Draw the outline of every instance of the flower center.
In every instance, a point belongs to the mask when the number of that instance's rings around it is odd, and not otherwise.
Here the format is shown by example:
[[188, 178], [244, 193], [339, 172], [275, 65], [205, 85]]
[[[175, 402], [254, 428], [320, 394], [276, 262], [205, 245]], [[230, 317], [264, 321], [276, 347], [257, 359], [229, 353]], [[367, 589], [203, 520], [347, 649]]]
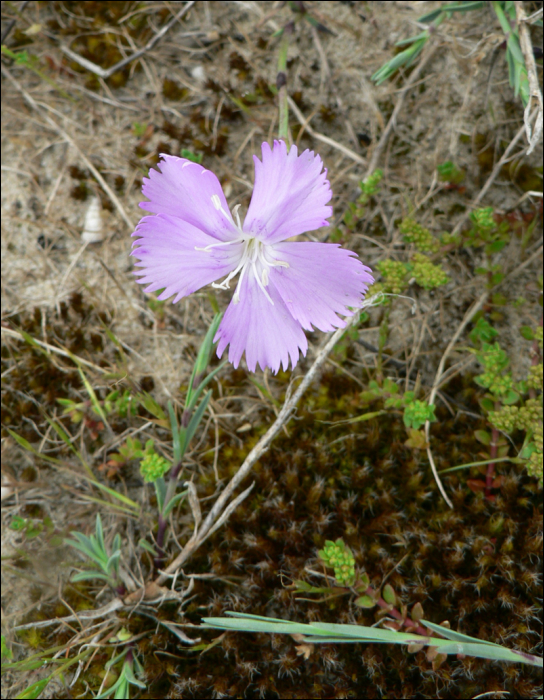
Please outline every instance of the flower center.
[[[253, 271], [256, 281], [270, 303], [275, 305], [266, 289], [269, 282], [269, 271], [271, 267], [290, 267], [287, 262], [274, 259], [270, 254], [272, 246], [266, 244], [249, 234], [243, 232], [238, 212], [240, 205], [236, 205], [233, 211], [237, 221], [236, 227], [240, 235], [233, 240], [209, 245], [203, 248], [195, 247], [196, 250], [202, 250], [208, 252], [213, 248], [243, 243], [242, 251], [236, 268], [220, 283], [212, 283], [212, 287], [223, 289], [229, 289], [229, 282], [240, 272], [240, 276], [233, 297], [233, 303], [237, 304], [240, 300], [240, 291], [243, 278], [249, 267]], [[221, 212], [228, 222], [232, 223], [231, 219], [223, 209], [218, 195], [212, 195], [211, 199], [215, 209]]]

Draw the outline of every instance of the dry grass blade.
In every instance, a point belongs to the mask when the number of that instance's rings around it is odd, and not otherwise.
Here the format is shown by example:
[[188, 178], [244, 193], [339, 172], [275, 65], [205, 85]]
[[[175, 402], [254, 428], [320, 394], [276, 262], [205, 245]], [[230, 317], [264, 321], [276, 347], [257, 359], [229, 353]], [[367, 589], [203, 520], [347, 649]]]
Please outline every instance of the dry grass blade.
[[353, 160], [363, 165], [367, 164], [366, 159], [359, 155], [349, 148], [327, 136], [318, 132], [311, 127], [308, 122], [291, 97], [288, 96], [287, 99], [289, 106], [297, 118], [299, 122], [308, 133], [315, 139], [333, 147], [346, 155]]

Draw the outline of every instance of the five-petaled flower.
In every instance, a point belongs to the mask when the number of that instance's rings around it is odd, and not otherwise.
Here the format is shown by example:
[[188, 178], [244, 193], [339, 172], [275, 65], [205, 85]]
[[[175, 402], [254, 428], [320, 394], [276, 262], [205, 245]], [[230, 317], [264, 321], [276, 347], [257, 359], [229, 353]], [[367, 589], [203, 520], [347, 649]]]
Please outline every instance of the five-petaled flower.
[[255, 156], [255, 187], [243, 226], [236, 206], [231, 214], [219, 181], [212, 172], [189, 160], [164, 154], [159, 164], [161, 172], [151, 170], [143, 185], [143, 193], [151, 201], [140, 203], [142, 208], [155, 214], [142, 218], [133, 234], [136, 238], [132, 255], [139, 260], [139, 283], [148, 284], [147, 292], [164, 289], [158, 298], [163, 300], [175, 295], [174, 303], [208, 284], [225, 290], [239, 273], [235, 291], [216, 334], [217, 353], [220, 357], [229, 343], [229, 361], [237, 368], [244, 352], [249, 370], [270, 367], [276, 374], [282, 364], [286, 370], [290, 359], [294, 368], [301, 350], [305, 356], [308, 344], [303, 329], [329, 331], [346, 324], [337, 314], [350, 316], [361, 304], [369, 285], [373, 283], [371, 271], [356, 258], [354, 253], [335, 244], [286, 241], [291, 237], [328, 225], [327, 218], [332, 215], [332, 207], [327, 205], [332, 195], [321, 158], [307, 150], [298, 156], [295, 145], [288, 151], [284, 141], [275, 141], [272, 149], [267, 142], [262, 144], [262, 162]]

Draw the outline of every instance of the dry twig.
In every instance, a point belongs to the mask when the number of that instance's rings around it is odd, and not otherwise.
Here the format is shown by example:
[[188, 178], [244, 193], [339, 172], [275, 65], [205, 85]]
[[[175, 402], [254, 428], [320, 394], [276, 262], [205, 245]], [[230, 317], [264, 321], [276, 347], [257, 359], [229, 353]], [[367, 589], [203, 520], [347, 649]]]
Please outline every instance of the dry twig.
[[[515, 4], [520, 40], [520, 45], [524, 58], [530, 90], [530, 97], [524, 111], [524, 124], [529, 146], [526, 155], [531, 154], [542, 137], [543, 127], [543, 99], [537, 74], [533, 48], [527, 24], [527, 17], [521, 1], [516, 0]], [[537, 104], [537, 115], [533, 131], [531, 127], [531, 111], [534, 99]]]
[[316, 131], [309, 125], [308, 121], [301, 112], [291, 97], [288, 96], [287, 99], [289, 106], [297, 118], [299, 122], [310, 135], [317, 140], [327, 144], [340, 151], [355, 161], [363, 165], [367, 165], [367, 161], [352, 150], [332, 139]]

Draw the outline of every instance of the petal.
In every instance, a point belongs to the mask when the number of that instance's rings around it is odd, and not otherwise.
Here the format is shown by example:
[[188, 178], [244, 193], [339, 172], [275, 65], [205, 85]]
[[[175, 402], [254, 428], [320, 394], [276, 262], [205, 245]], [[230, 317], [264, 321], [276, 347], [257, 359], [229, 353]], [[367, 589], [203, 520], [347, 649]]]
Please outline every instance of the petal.
[[298, 156], [296, 146], [292, 146], [288, 154], [286, 144], [282, 141], [275, 141], [273, 151], [267, 142], [262, 144], [262, 163], [255, 155], [255, 186], [244, 224], [244, 231], [260, 238], [263, 242], [272, 243], [328, 225], [327, 218], [332, 215], [332, 206], [326, 206], [332, 195], [321, 158], [308, 149]]
[[346, 323], [335, 314], [339, 313], [348, 317], [354, 313], [346, 307], [359, 308], [368, 288], [374, 281], [369, 268], [365, 266], [356, 258], [354, 253], [335, 244], [308, 242], [286, 242], [276, 244], [268, 249], [268, 257], [289, 263], [289, 267], [274, 267], [270, 270], [268, 291], [273, 285], [294, 318], [307, 330], [313, 330], [312, 325], [323, 331], [330, 331], [337, 327], [343, 327]]
[[[162, 172], [151, 169], [148, 178], [143, 179], [142, 193], [151, 200], [140, 203], [140, 207], [147, 211], [176, 217], [198, 228], [213, 237], [222, 241], [231, 239], [239, 235], [231, 216], [222, 188], [215, 174], [190, 160], [162, 154], [158, 166]], [[215, 207], [211, 199], [218, 196], [222, 211]]]
[[204, 286], [224, 276], [235, 269], [242, 254], [243, 243], [236, 243], [214, 247], [207, 251], [195, 249], [217, 244], [217, 240], [189, 223], [168, 215], [160, 214], [143, 217], [132, 235], [140, 237], [134, 242], [132, 255], [141, 262], [135, 263], [144, 269], [135, 271], [135, 275], [144, 275], [137, 281], [142, 284], [150, 284], [146, 292], [154, 291], [165, 288], [157, 299], [164, 300], [176, 293], [175, 302]]
[[219, 358], [230, 342], [229, 361], [237, 368], [245, 350], [248, 369], [255, 372], [257, 362], [263, 371], [268, 366], [277, 374], [281, 363], [285, 371], [288, 367], [290, 357], [293, 369], [299, 360], [299, 349], [305, 356], [308, 346], [306, 337], [299, 324], [291, 315], [275, 290], [267, 287], [274, 304], [270, 303], [256, 281], [253, 272], [248, 269], [241, 283], [240, 300], [236, 305], [232, 301], [226, 311], [214, 340], [219, 341], [217, 351]]

